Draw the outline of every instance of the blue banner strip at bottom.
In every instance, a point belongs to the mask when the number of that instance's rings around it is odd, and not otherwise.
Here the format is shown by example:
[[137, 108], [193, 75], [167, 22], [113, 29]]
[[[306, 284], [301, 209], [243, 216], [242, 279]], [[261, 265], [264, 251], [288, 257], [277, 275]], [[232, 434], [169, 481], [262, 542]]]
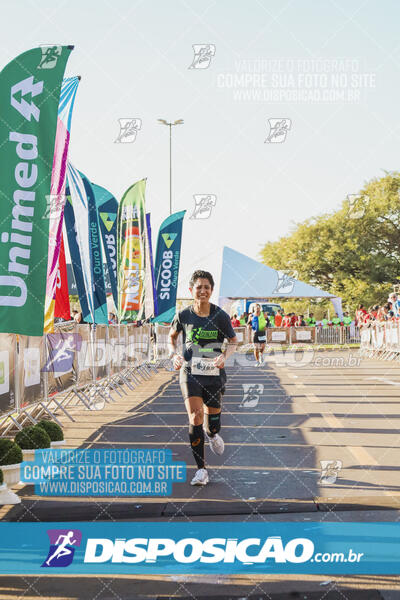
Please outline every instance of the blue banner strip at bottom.
[[199, 522], [192, 523], [128, 522], [64, 522], [60, 523], [0, 523], [0, 574], [149, 574], [229, 573], [314, 574], [400, 574], [400, 523], [317, 523], [273, 523]]

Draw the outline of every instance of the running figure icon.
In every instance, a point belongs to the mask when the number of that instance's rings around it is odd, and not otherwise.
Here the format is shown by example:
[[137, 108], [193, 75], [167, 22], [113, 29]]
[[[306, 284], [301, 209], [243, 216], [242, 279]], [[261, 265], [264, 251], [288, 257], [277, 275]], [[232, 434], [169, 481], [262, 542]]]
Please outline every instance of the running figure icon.
[[[71, 545], [78, 543], [76, 539], [72, 539], [74, 534], [73, 531], [69, 531], [67, 535], [60, 535], [55, 543], [58, 546], [54, 553], [50, 556], [46, 562], [47, 565], [50, 566], [50, 562], [56, 557], [60, 558], [67, 555], [72, 554], [72, 550], [66, 546]], [[64, 540], [61, 543], [60, 540]]]

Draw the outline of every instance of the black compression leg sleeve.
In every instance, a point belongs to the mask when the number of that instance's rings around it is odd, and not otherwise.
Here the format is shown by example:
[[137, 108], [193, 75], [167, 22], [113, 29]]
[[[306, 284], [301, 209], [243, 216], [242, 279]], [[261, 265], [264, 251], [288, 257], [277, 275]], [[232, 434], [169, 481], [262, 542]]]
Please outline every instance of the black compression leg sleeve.
[[206, 412], [204, 416], [205, 420], [205, 429], [207, 433], [210, 437], [212, 437], [221, 430], [221, 413], [215, 414], [207, 414]]
[[189, 437], [193, 455], [197, 465], [199, 469], [205, 468], [204, 453], [204, 436], [203, 425], [193, 425], [189, 424]]

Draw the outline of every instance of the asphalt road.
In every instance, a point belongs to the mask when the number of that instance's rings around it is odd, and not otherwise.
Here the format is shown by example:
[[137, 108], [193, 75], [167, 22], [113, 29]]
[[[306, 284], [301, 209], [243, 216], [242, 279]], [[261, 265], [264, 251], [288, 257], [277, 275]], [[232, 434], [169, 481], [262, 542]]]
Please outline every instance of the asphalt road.
[[[99, 413], [92, 413], [89, 427], [87, 412], [79, 408], [76, 424], [69, 424], [67, 436], [71, 446], [122, 448], [172, 448], [174, 458], [188, 464], [188, 481], [174, 485], [173, 497], [120, 499], [46, 499], [35, 496], [30, 485], [20, 490], [22, 504], [2, 511], [0, 515], [4, 520], [26, 521], [93, 520], [200, 520], [204, 521], [287, 520], [365, 521], [398, 520], [400, 505], [400, 399], [400, 369], [397, 363], [360, 359], [356, 350], [299, 354], [275, 354], [268, 357], [265, 366], [258, 368], [243, 355], [235, 355], [227, 369], [228, 381], [224, 401], [221, 433], [226, 443], [224, 456], [218, 457], [205, 448], [211, 483], [203, 488], [188, 485], [195, 468], [188, 442], [187, 420], [176, 373], [160, 372], [155, 378]], [[100, 600], [111, 598], [239, 598], [281, 600], [285, 598], [307, 598], [311, 600], [359, 599], [394, 600], [400, 597], [399, 578], [366, 576], [336, 577], [320, 575], [303, 577], [267, 576], [256, 581], [242, 576], [197, 577], [108, 578], [62, 578], [32, 578], [0, 577], [0, 597], [8, 599], [21, 597], [66, 598], [96, 597]], [[134, 591], [129, 587], [134, 581]]]

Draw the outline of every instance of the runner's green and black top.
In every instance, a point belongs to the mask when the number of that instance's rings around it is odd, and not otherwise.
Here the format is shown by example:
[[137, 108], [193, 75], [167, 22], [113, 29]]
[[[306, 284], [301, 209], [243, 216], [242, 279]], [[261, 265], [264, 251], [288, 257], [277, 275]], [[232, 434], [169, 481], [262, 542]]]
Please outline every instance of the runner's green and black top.
[[208, 317], [202, 317], [196, 314], [191, 306], [175, 314], [171, 328], [177, 332], [183, 331], [183, 355], [185, 362], [180, 371], [180, 383], [199, 383], [203, 386], [223, 386], [226, 381], [225, 369], [219, 369], [212, 366], [212, 362], [221, 352], [221, 348], [225, 338], [231, 339], [236, 335], [233, 329], [229, 315], [216, 305], [210, 303], [210, 313]]

